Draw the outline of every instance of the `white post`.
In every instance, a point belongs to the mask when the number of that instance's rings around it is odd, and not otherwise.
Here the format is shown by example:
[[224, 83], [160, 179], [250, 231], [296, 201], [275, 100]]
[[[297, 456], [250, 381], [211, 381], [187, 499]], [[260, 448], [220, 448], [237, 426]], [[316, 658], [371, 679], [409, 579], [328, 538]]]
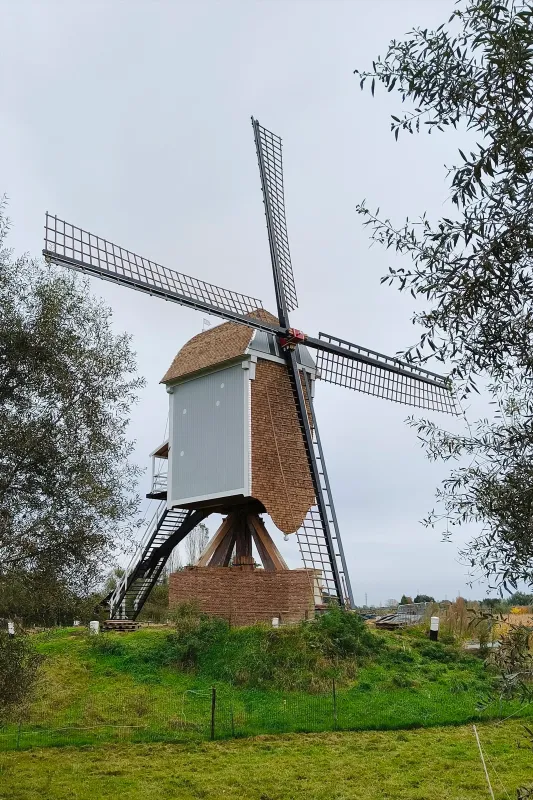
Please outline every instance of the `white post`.
[[91, 635], [95, 635], [99, 634], [99, 626], [100, 624], [98, 620], [94, 620], [89, 622], [89, 631]]
[[15, 629], [14, 622], [8, 620], [7, 627], [9, 637], [14, 637], [15, 633]]
[[439, 621], [439, 616], [432, 616], [430, 622], [430, 639], [434, 641], [438, 641]]
[[272, 620], [272, 627], [274, 628], [278, 628], [279, 626], [279, 621], [280, 623], [279, 617], [273, 617]]

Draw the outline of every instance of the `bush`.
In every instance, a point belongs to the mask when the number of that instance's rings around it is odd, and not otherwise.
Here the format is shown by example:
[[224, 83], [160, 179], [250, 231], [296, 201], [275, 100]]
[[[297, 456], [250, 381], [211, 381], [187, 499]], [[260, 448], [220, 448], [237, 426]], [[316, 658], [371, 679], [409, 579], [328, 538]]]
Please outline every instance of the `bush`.
[[[425, 679], [438, 681], [444, 671], [472, 658], [457, 650], [429, 640], [422, 630], [408, 637], [408, 632], [386, 635], [374, 632], [358, 615], [333, 608], [314, 620], [276, 629], [261, 624], [240, 628], [230, 628], [225, 620], [203, 614], [195, 603], [185, 603], [172, 612], [174, 627], [173, 631], [142, 630], [132, 635], [110, 634], [88, 637], [90, 648], [113, 660], [114, 665], [136, 675], [138, 679], [151, 680], [159, 667], [170, 667], [191, 671], [208, 682], [219, 681], [250, 689], [277, 689], [283, 691], [328, 691], [334, 676], [340, 687], [356, 680], [362, 667], [379, 665], [388, 688], [415, 688], [419, 681], [419, 667], [423, 661]], [[358, 690], [365, 691], [363, 683]]]
[[307, 631], [311, 639], [317, 641], [325, 657], [345, 659], [349, 657], [364, 658], [376, 653], [384, 647], [384, 642], [368, 628], [363, 619], [359, 615], [336, 608], [318, 617], [315, 623], [311, 625], [302, 624], [302, 628]]
[[441, 662], [455, 662], [460, 660], [460, 654], [454, 649], [435, 642], [427, 641], [415, 641], [413, 644], [417, 649], [420, 655], [430, 660]]
[[275, 629], [262, 625], [231, 629], [225, 620], [203, 614], [195, 603], [185, 603], [171, 612], [175, 630], [164, 635], [156, 631], [140, 631], [130, 638], [115, 633], [89, 637], [89, 647], [104, 655], [115, 657], [133, 673], [148, 675], [147, 667], [172, 666], [194, 671], [210, 680], [226, 681], [242, 687], [319, 691], [330, 687], [333, 675], [341, 682], [355, 678], [358, 666], [386, 647], [382, 638], [371, 631], [357, 615], [333, 608], [313, 621]]
[[369, 629], [358, 615], [333, 608], [311, 622], [303, 622], [297, 625], [273, 629], [259, 625], [229, 631], [222, 648], [212, 652], [202, 662], [205, 670], [216, 677], [243, 686], [258, 688], [274, 687], [286, 690], [301, 690], [320, 691], [330, 687], [333, 675], [342, 683], [354, 678], [359, 665], [385, 647], [383, 640]]
[[0, 630], [0, 724], [9, 718], [10, 714], [24, 703], [29, 697], [33, 688], [41, 658], [35, 651], [30, 640], [26, 635], [20, 634], [11, 638], [6, 631]]
[[174, 611], [175, 631], [167, 637], [167, 641], [173, 654], [173, 660], [179, 665], [189, 668], [197, 666], [201, 656], [210, 650], [214, 645], [222, 643], [229, 631], [229, 624], [221, 618], [207, 616], [199, 611], [197, 605], [193, 603], [184, 603]]

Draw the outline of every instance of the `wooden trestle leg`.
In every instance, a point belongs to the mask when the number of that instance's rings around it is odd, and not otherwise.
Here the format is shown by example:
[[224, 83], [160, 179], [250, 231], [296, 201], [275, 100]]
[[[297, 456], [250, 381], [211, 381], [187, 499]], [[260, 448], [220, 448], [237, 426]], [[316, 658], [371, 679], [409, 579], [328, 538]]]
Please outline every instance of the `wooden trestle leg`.
[[255, 567], [252, 551], [252, 542], [255, 542], [258, 553], [265, 570], [271, 571], [288, 569], [287, 565], [276, 546], [258, 514], [247, 514], [245, 510], [229, 513], [196, 562], [195, 567], [219, 567], [232, 565], [251, 569]]

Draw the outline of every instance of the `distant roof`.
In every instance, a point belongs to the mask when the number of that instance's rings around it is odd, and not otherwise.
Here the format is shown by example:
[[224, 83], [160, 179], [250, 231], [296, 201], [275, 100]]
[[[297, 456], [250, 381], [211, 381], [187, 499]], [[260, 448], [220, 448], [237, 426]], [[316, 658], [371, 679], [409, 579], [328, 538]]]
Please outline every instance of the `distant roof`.
[[[202, 332], [191, 339], [183, 346], [174, 359], [170, 367], [162, 379], [161, 383], [168, 383], [183, 377], [239, 357], [245, 354], [252, 338], [254, 329], [242, 324], [227, 322]], [[256, 309], [247, 316], [279, 325], [278, 319], [267, 311], [263, 309]]]

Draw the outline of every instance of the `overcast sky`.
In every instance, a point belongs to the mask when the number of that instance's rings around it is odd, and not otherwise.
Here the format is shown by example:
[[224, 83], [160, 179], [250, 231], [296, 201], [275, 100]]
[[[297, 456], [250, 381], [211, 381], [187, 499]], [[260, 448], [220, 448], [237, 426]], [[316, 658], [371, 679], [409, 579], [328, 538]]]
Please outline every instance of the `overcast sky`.
[[[7, 192], [13, 228], [9, 243], [18, 251], [40, 253], [45, 210], [169, 267], [261, 299], [267, 309], [275, 310], [268, 246], [250, 115], [283, 137], [288, 228], [300, 308], [292, 316], [293, 325], [315, 335], [319, 329], [391, 355], [415, 340], [412, 299], [380, 285], [379, 279], [396, 257], [370, 245], [354, 207], [363, 197], [397, 221], [427, 211], [433, 218], [446, 212], [445, 164], [453, 163], [461, 134], [393, 138], [389, 131], [389, 115], [398, 112], [399, 97], [383, 92], [361, 94], [353, 69], [368, 68], [393, 37], [399, 38], [413, 26], [436, 27], [450, 16], [454, 0], [248, 0], [200, 1], [0, 0], [2, 47], [0, 51], [0, 193]], [[448, 545], [418, 523], [433, 506], [434, 489], [448, 468], [427, 462], [413, 432], [404, 424], [407, 408], [321, 383], [315, 396], [318, 418], [356, 601], [374, 603], [418, 591], [452, 599], [458, 592], [481, 596], [484, 588], [467, 589], [467, 574], [456, 553], [469, 532], [465, 530]], [[149, 468], [148, 453], [164, 439], [168, 396], [159, 381], [179, 348], [202, 328], [202, 314], [93, 279], [92, 289], [111, 306], [117, 331], [130, 331], [146, 386], [130, 420], [137, 464]], [[299, 564], [294, 538], [287, 545], [278, 532], [277, 543], [295, 566]], [[143, 496], [149, 488], [149, 469], [140, 487]]]

